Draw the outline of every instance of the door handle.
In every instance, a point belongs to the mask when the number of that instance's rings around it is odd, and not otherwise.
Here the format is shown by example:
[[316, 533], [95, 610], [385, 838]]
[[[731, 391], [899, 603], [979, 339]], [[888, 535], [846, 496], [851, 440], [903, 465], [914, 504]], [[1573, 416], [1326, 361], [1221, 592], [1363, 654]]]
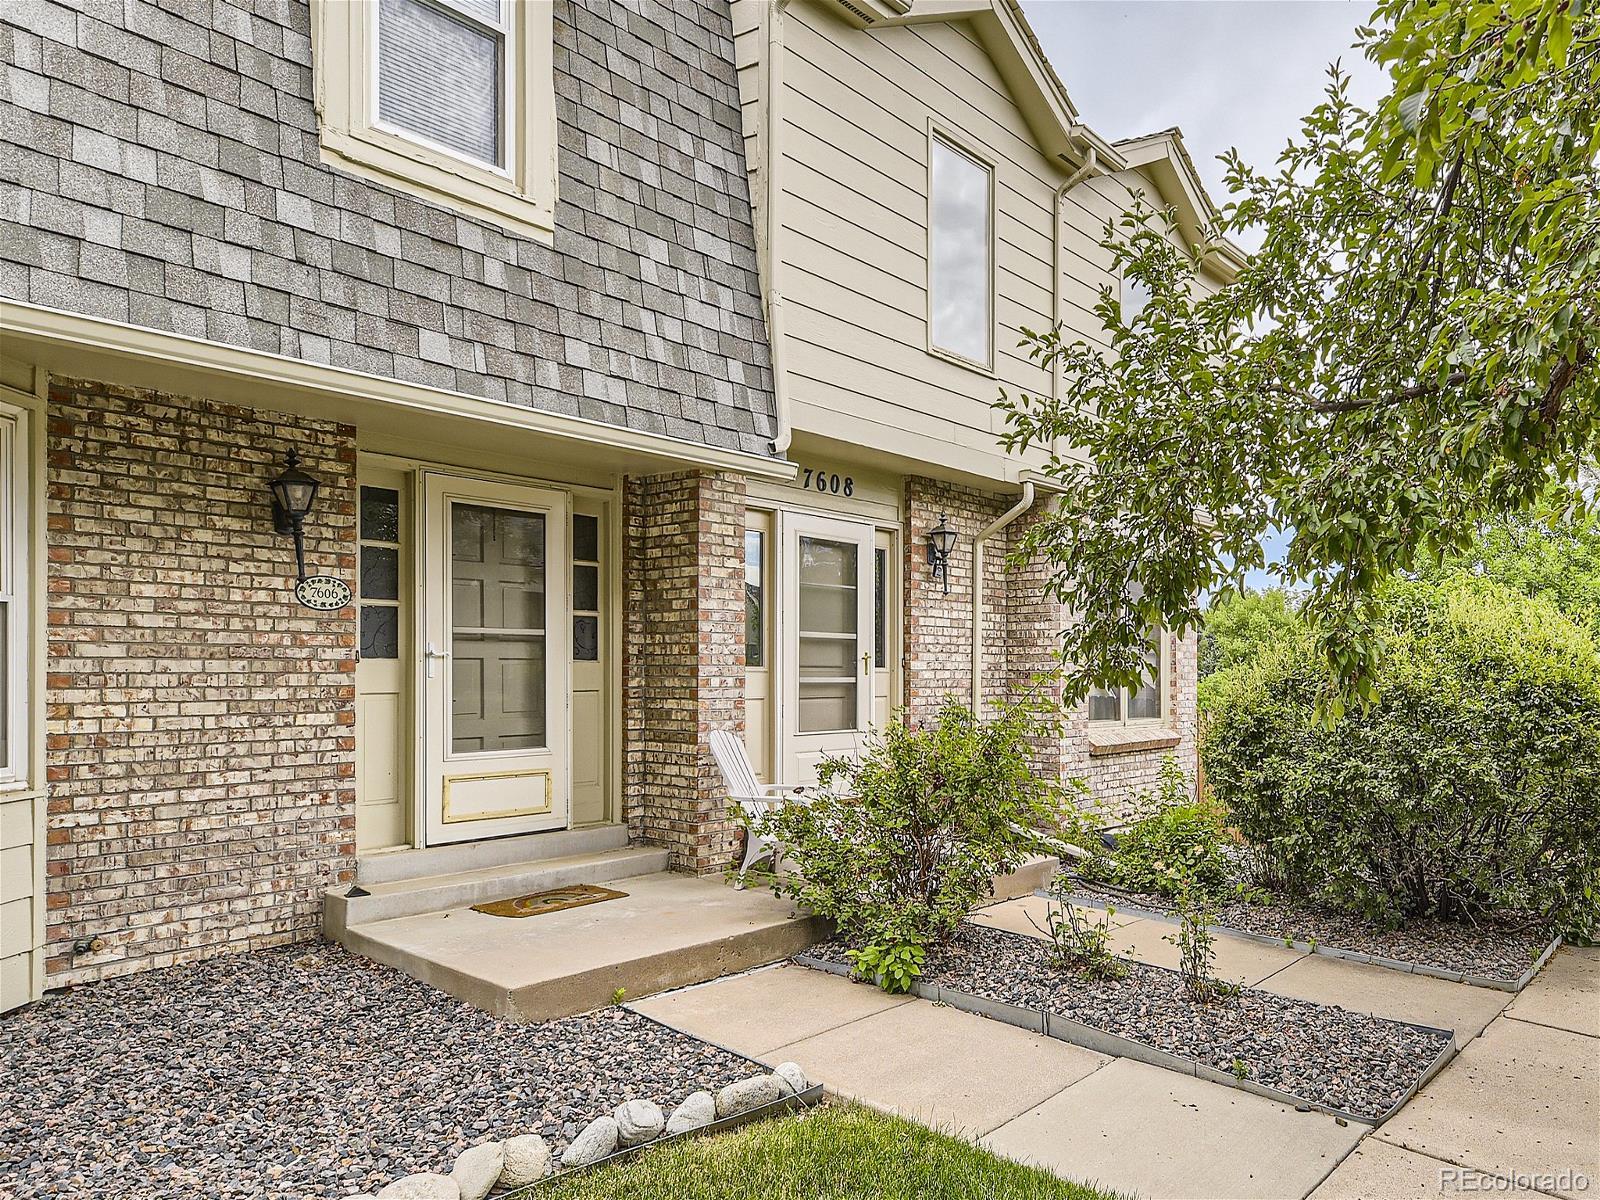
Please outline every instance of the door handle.
[[450, 652], [436, 649], [433, 643], [429, 642], [425, 652], [425, 658], [427, 662], [427, 678], [431, 679], [435, 677], [436, 663], [441, 660], [448, 660], [451, 656]]
[[871, 651], [867, 651], [862, 654], [863, 670], [863, 674], [870, 674], [872, 657]]

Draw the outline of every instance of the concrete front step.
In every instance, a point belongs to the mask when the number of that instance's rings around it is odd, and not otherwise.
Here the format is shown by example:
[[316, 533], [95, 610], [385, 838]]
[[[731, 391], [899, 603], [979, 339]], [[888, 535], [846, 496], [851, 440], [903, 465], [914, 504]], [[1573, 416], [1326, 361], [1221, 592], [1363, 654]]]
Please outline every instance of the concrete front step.
[[339, 939], [348, 949], [390, 965], [499, 1017], [527, 1021], [551, 1019], [612, 1004], [619, 990], [630, 999], [716, 978], [787, 958], [824, 936], [824, 924], [763, 890], [734, 890], [721, 881], [661, 872], [593, 881], [628, 894], [622, 898], [527, 918], [494, 917], [462, 907], [348, 925]]
[[628, 829], [620, 824], [572, 830], [562, 830], [473, 841], [423, 848], [371, 852], [358, 855], [355, 880], [363, 885], [398, 881], [624, 848], [629, 844]]
[[323, 933], [329, 939], [343, 942], [348, 927], [515, 897], [547, 889], [655, 873], [666, 869], [670, 853], [663, 848], [642, 846], [578, 853], [387, 882], [360, 883], [369, 894], [351, 897], [345, 885], [324, 892]]
[[1032, 895], [1039, 889], [1047, 886], [1060, 867], [1060, 859], [1053, 856], [1036, 855], [1028, 858], [1013, 872], [1003, 875], [995, 876], [993, 880], [993, 896], [984, 903], [997, 903]]

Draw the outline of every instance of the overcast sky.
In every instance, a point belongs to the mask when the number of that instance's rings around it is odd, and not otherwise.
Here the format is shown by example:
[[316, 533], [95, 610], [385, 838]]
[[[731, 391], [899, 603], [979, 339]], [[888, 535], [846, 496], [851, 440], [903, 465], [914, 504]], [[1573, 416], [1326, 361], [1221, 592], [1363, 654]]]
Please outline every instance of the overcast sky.
[[1305, 114], [1321, 100], [1327, 64], [1338, 58], [1354, 77], [1355, 97], [1369, 103], [1381, 92], [1382, 72], [1352, 48], [1355, 27], [1372, 15], [1369, 0], [1024, 0], [1023, 9], [1085, 122], [1111, 141], [1178, 126], [1208, 189], [1219, 204], [1225, 197], [1218, 154], [1234, 145], [1258, 168], [1270, 166]]
[[[1337, 58], [1352, 76], [1354, 97], [1368, 105], [1383, 92], [1384, 74], [1352, 48], [1355, 27], [1371, 17], [1371, 3], [1360, 0], [1022, 0], [1026, 14], [1084, 121], [1111, 141], [1177, 126], [1215, 202], [1227, 199], [1218, 154], [1236, 146], [1257, 169], [1270, 169], [1286, 141], [1298, 132], [1300, 119], [1321, 100], [1328, 64]], [[1279, 581], [1263, 572], [1252, 572], [1249, 582], [1258, 588]], [[1282, 552], [1284, 539], [1276, 536], [1266, 542], [1269, 561]], [[1251, 238], [1238, 238], [1249, 249]]]

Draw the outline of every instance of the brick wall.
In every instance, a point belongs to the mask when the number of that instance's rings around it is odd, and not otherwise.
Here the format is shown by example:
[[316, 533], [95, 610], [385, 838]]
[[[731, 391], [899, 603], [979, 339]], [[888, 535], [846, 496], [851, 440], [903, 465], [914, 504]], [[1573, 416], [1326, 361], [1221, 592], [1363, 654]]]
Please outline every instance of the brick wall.
[[[1013, 505], [1016, 496], [992, 493], [912, 475], [905, 480], [906, 546], [904, 593], [907, 717], [913, 722], [932, 718], [947, 694], [971, 703], [973, 549], [974, 536]], [[1049, 698], [1060, 694], [1058, 688], [1038, 680], [1056, 668], [1060, 634], [1065, 618], [1059, 604], [1044, 594], [1049, 569], [1043, 564], [1007, 565], [1007, 559], [1043, 505], [1019, 517], [986, 544], [984, 560], [984, 698], [986, 703], [1037, 693]], [[1086, 712], [1081, 708], [1069, 714], [1062, 738], [1040, 738], [1033, 751], [1037, 769], [1088, 783], [1095, 804], [1111, 822], [1124, 819], [1134, 795], [1155, 785], [1163, 759], [1173, 754], [1193, 779], [1195, 767], [1197, 639], [1193, 634], [1170, 638], [1169, 724], [1177, 739], [1175, 745], [1132, 749], [1091, 748]], [[950, 594], [933, 578], [926, 560], [926, 534], [944, 516], [961, 537], [950, 563]]]
[[728, 817], [725, 787], [707, 749], [709, 732], [723, 728], [742, 736], [744, 724], [744, 572], [745, 482], [742, 475], [686, 472], [627, 480], [624, 511], [624, 807], [631, 834], [671, 849], [673, 868], [699, 874], [719, 872], [732, 860], [739, 830]]
[[[292, 444], [323, 485], [307, 534], [308, 570], [353, 578], [355, 435], [350, 427], [100, 384], [57, 379], [52, 384], [48, 414], [48, 963], [50, 983], [60, 985], [316, 935], [323, 889], [351, 877], [354, 858], [354, 609], [322, 615], [295, 604], [293, 540], [273, 533], [265, 485]], [[102, 954], [73, 955], [73, 940], [97, 935], [108, 943]]]

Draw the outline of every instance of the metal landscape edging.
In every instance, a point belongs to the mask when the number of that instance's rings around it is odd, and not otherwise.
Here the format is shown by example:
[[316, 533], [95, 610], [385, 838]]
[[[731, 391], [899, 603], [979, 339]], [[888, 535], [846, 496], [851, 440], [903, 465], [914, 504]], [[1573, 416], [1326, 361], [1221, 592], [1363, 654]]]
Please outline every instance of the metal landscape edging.
[[[1457, 1050], [1453, 1031], [1382, 1017], [1376, 1018], [1445, 1037], [1445, 1045], [1399, 1099], [1378, 1117], [1360, 1115], [1287, 1091], [1238, 1077], [1230, 1072], [1098, 1028], [1047, 1009], [1035, 1009], [977, 996], [960, 990], [917, 980], [911, 985], [910, 994], [1085, 1048], [1091, 1051], [1115, 1057], [1127, 1058], [1299, 1107], [1306, 1106], [1338, 1118], [1377, 1128], [1391, 1117], [1454, 1056]], [[802, 966], [852, 978], [851, 967], [802, 953], [794, 958]], [[1143, 963], [1174, 975], [1171, 969]]]
[[[1525, 988], [1563, 942], [1563, 937], [1558, 934], [1545, 948], [1530, 967], [1517, 980], [1506, 980], [1405, 960], [1399, 960], [1333, 946], [1268, 935], [1216, 923], [1212, 927], [1230, 935], [1262, 944], [1286, 948], [1400, 972], [1425, 976], [1482, 988], [1517, 993]], [[1081, 907], [1130, 913], [1171, 925], [1178, 925], [1180, 921], [1169, 913], [1132, 902], [1117, 904], [1076, 893], [1062, 895], [1045, 888], [1037, 888], [1033, 895], [1038, 898], [1064, 900]]]
[[823, 1085], [813, 1082], [805, 1090], [724, 1118], [718, 1118], [703, 1126], [675, 1134], [661, 1136], [638, 1145], [620, 1149], [593, 1163], [556, 1171], [518, 1189], [497, 1195], [496, 1200], [529, 1200], [554, 1183], [621, 1162], [643, 1152], [690, 1138], [730, 1131], [746, 1124], [812, 1108], [823, 1099]]

